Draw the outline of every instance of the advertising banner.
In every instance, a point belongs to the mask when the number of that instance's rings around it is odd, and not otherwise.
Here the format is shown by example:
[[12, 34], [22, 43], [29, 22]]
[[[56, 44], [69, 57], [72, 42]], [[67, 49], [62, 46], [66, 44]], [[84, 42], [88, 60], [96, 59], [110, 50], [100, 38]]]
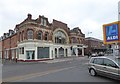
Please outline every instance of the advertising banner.
[[104, 40], [104, 44], [109, 44], [116, 43], [117, 41], [117, 44], [120, 40], [120, 32], [118, 31], [120, 31], [119, 27], [119, 23], [117, 22], [114, 23], [103, 25], [103, 30]]

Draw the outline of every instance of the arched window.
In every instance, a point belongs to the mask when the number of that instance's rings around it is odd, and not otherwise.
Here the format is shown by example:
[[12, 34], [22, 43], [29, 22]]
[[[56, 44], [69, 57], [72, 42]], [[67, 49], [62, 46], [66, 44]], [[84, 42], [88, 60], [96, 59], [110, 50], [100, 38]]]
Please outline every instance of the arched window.
[[66, 35], [61, 31], [57, 31], [54, 35], [55, 39], [54, 37], [55, 41], [55, 43], [65, 44], [66, 42]]
[[40, 30], [37, 34], [38, 40], [42, 40], [42, 32]]
[[27, 38], [29, 39], [33, 39], [33, 30], [28, 30], [27, 33]]
[[48, 32], [46, 32], [45, 35], [45, 40], [48, 40]]

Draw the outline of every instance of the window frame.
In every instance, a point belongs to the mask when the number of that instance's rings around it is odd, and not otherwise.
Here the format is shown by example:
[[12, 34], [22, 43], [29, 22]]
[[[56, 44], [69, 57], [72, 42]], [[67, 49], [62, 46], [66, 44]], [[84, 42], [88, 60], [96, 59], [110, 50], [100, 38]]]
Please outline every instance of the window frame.
[[[104, 58], [93, 58], [95, 59], [91, 62], [95, 64], [101, 65], [104, 65]], [[98, 60], [102, 60], [102, 63], [98, 63]], [[96, 63], [95, 62], [96, 60]]]
[[29, 40], [34, 38], [34, 33], [32, 29], [28, 29], [30, 30], [27, 30], [27, 39]]
[[48, 39], [49, 33], [47, 31], [45, 34], [44, 40], [47, 41], [48, 41]]
[[[38, 31], [37, 35], [37, 39], [40, 40], [42, 40], [43, 37], [41, 36], [43, 35], [42, 31]], [[41, 35], [40, 36], [40, 34], [41, 34]]]
[[[118, 66], [113, 60], [109, 59], [106, 59], [105, 57], [104, 61], [104, 65], [108, 67], [117, 68], [118, 68]], [[113, 63], [111, 64], [106, 65], [105, 62], [105, 60], [108, 60], [110, 62]], [[113, 64], [115, 64], [113, 65], [112, 64]]]

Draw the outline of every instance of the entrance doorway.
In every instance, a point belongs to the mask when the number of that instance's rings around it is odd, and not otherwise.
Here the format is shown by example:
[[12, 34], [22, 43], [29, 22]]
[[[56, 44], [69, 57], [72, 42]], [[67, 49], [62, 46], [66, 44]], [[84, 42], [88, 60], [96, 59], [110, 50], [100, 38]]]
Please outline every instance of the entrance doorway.
[[35, 51], [26, 51], [26, 57], [27, 55], [26, 59], [30, 60], [35, 58]]
[[59, 57], [62, 58], [64, 57], [64, 50], [61, 46], [59, 49]]
[[82, 49], [79, 49], [78, 47], [78, 56], [82, 56]]

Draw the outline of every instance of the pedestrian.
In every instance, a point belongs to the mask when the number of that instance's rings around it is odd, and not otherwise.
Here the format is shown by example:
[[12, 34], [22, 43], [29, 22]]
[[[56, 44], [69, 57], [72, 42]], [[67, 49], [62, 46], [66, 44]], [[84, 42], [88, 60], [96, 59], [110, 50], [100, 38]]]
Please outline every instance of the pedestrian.
[[88, 59], [90, 57], [91, 53], [89, 51], [88, 55]]

